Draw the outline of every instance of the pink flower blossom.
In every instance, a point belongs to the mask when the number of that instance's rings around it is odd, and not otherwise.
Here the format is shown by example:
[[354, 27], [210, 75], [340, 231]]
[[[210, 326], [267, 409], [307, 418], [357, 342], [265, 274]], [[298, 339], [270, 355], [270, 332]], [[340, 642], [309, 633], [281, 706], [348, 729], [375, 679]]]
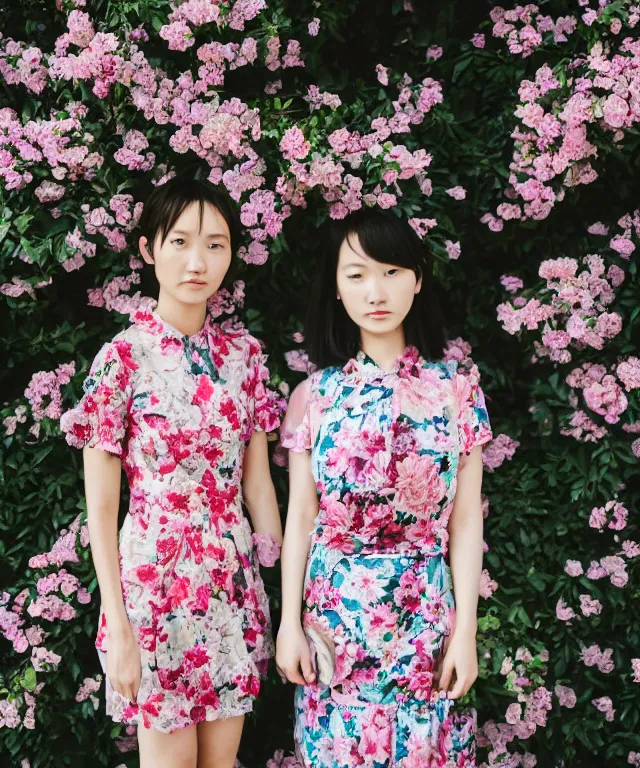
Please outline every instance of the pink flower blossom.
[[487, 569], [483, 569], [481, 574], [479, 592], [480, 596], [487, 599], [498, 589], [498, 583], [490, 577], [490, 575]]
[[381, 64], [377, 64], [376, 67], [376, 72], [378, 81], [384, 86], [387, 86], [389, 82], [388, 75], [389, 70]]
[[433, 227], [437, 226], [437, 219], [415, 218], [409, 219], [409, 223], [416, 232], [421, 238], [425, 237]]
[[466, 199], [466, 189], [461, 186], [456, 186], [445, 190], [447, 194], [458, 201]]
[[567, 574], [572, 577], [576, 577], [584, 573], [583, 568], [580, 562], [575, 560], [567, 560], [564, 569]]
[[507, 723], [513, 725], [520, 721], [522, 716], [522, 708], [521, 704], [515, 703], [511, 703], [507, 709], [505, 715], [505, 719]]
[[585, 594], [580, 596], [580, 607], [583, 615], [587, 617], [593, 615], [599, 615], [602, 610], [602, 604], [596, 599], [591, 598], [591, 596]]
[[285, 353], [285, 358], [288, 366], [291, 370], [303, 372], [307, 373], [310, 372], [311, 365], [309, 361], [308, 354], [303, 350], [292, 350]]
[[314, 18], [308, 25], [308, 34], [313, 37], [317, 36], [319, 32], [320, 27], [320, 23], [321, 23], [319, 18]]
[[61, 656], [40, 646], [32, 648], [31, 663], [36, 671], [47, 671], [48, 668], [56, 669], [61, 660]]
[[615, 711], [613, 708], [613, 703], [610, 697], [604, 696], [599, 698], [592, 700], [592, 704], [595, 706], [597, 710], [605, 714], [605, 719], [609, 722], [613, 721], [615, 716]]
[[450, 240], [445, 240], [445, 248], [447, 252], [448, 257], [452, 260], [457, 260], [461, 253], [461, 247], [460, 242], [454, 242]]
[[281, 545], [271, 534], [263, 534], [253, 533], [252, 537], [256, 550], [259, 563], [266, 567], [273, 567], [280, 556]]
[[564, 621], [570, 621], [576, 617], [575, 613], [566, 603], [561, 597], [557, 602], [556, 609], [556, 616], [559, 620]]
[[310, 148], [310, 143], [304, 139], [303, 133], [297, 126], [293, 126], [286, 131], [280, 143], [280, 148], [285, 158], [289, 160], [296, 160], [303, 159], [309, 154]]
[[631, 356], [617, 366], [616, 373], [618, 377], [625, 387], [627, 392], [640, 388], [640, 358]]
[[501, 275], [500, 282], [505, 289], [510, 293], [514, 293], [523, 288], [523, 282], [521, 279], [511, 275]]
[[483, 455], [483, 463], [489, 471], [493, 471], [502, 465], [503, 461], [512, 459], [520, 443], [505, 434], [499, 434], [484, 448]]
[[558, 684], [556, 684], [554, 691], [559, 701], [560, 705], [571, 709], [575, 707], [577, 699], [575, 692], [572, 688]]
[[612, 249], [619, 253], [621, 257], [628, 260], [631, 255], [635, 250], [636, 246], [630, 239], [622, 236], [617, 236], [612, 238], [609, 244]]

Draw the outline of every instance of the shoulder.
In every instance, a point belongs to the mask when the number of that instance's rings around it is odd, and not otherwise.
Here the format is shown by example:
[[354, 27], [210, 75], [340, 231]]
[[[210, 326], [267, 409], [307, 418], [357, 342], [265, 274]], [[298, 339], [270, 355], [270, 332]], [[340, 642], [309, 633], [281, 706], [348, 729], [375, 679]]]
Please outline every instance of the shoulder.
[[471, 386], [478, 386], [480, 379], [480, 373], [478, 368], [471, 358], [467, 357], [460, 361], [453, 361], [456, 366], [456, 376], [465, 378]]
[[212, 352], [217, 355], [232, 363], [239, 362], [246, 363], [262, 351], [260, 342], [250, 334], [242, 322], [235, 317], [224, 320], [220, 323], [212, 322], [209, 328], [208, 341]]
[[331, 366], [315, 371], [310, 377], [311, 384], [313, 389], [328, 390], [341, 384], [345, 377], [343, 368], [336, 366]]
[[133, 363], [134, 351], [139, 342], [138, 335], [134, 327], [130, 327], [116, 334], [111, 340], [104, 343], [94, 358], [94, 366], [100, 364], [111, 362], [117, 362], [125, 365], [129, 365]]
[[454, 360], [445, 360], [443, 359], [434, 361], [430, 360], [425, 361], [422, 366], [423, 370], [435, 372], [439, 378], [450, 380], [457, 374], [458, 362]]
[[310, 376], [296, 386], [289, 398], [288, 405], [288, 412], [300, 413], [304, 412], [311, 397], [312, 387], [311, 377]]
[[473, 384], [477, 384], [480, 378], [479, 369], [472, 359], [467, 356], [463, 360], [451, 359], [425, 363], [425, 368], [433, 368], [440, 371], [443, 378], [453, 380], [459, 377], [463, 377], [468, 380]]

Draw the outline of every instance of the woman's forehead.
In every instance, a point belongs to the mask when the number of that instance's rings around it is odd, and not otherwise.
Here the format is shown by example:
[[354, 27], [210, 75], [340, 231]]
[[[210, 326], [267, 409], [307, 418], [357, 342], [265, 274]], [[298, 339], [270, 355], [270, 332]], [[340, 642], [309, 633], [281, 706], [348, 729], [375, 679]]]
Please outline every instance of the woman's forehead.
[[197, 201], [190, 204], [185, 208], [177, 219], [171, 230], [173, 232], [179, 231], [190, 234], [204, 234], [205, 236], [222, 235], [229, 236], [229, 228], [224, 218], [217, 209], [212, 204], [205, 202], [202, 206]]

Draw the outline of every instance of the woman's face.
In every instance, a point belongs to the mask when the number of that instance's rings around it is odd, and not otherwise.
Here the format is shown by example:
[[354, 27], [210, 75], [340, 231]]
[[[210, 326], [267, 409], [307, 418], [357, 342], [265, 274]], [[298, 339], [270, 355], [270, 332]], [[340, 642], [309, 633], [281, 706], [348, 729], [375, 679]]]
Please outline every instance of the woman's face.
[[140, 238], [140, 250], [146, 262], [155, 266], [155, 273], [160, 286], [160, 293], [183, 304], [190, 305], [203, 303], [218, 290], [228, 270], [232, 256], [229, 226], [217, 209], [209, 204], [204, 204], [201, 221], [199, 204], [195, 202], [185, 208], [161, 245], [161, 234], [156, 237], [151, 254], [145, 237]]
[[357, 235], [353, 235], [343, 241], [340, 249], [336, 276], [338, 295], [343, 304], [348, 315], [360, 329], [374, 335], [384, 335], [392, 332], [401, 326], [413, 303], [415, 295], [421, 290], [421, 279], [417, 279], [413, 270], [379, 262], [364, 254]]

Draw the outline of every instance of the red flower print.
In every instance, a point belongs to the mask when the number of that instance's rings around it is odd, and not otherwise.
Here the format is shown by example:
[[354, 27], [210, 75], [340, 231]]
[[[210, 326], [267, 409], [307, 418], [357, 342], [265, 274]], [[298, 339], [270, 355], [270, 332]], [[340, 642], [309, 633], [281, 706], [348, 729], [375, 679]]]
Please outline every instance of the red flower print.
[[184, 652], [183, 659], [184, 673], [189, 674], [194, 669], [199, 668], [206, 664], [209, 660], [210, 656], [206, 648], [202, 645], [196, 645], [194, 648], [188, 649]]

